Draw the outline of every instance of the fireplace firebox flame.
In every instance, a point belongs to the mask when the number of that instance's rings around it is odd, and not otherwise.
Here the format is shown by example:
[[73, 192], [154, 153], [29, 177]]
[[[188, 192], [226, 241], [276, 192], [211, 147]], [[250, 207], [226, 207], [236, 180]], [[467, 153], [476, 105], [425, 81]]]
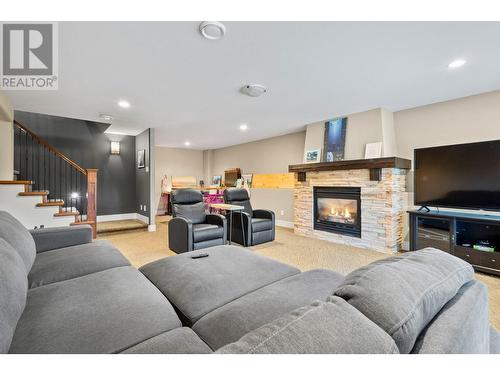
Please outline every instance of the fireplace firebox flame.
[[347, 208], [346, 208], [344, 213], [344, 217], [347, 218], [351, 218], [351, 215]]
[[342, 217], [349, 219], [352, 217], [347, 207], [345, 208], [343, 212], [342, 213], [342, 209], [338, 209], [333, 207], [330, 210], [330, 214], [335, 216]]

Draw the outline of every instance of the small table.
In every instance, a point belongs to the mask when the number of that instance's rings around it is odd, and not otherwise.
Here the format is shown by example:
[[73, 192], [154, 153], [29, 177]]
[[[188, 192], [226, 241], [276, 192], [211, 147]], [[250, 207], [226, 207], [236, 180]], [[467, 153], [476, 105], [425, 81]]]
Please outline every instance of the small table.
[[[230, 212], [230, 217], [229, 240], [229, 244], [231, 245], [232, 230], [233, 222], [233, 213], [234, 211], [242, 213], [245, 207], [243, 206], [229, 204], [221, 203], [212, 203], [208, 205], [210, 208], [214, 208]], [[243, 218], [242, 214], [240, 214], [241, 224], [241, 228], [243, 239], [243, 246], [247, 247], [246, 246], [246, 241], [244, 228], [243, 223]]]

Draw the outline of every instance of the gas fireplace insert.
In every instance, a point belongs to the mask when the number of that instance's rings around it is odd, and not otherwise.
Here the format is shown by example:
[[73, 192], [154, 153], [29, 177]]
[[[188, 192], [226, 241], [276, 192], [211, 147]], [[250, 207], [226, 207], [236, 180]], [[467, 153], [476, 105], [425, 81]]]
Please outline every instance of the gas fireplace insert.
[[359, 187], [314, 187], [313, 193], [314, 199], [314, 229], [356, 237], [361, 237], [361, 200]]

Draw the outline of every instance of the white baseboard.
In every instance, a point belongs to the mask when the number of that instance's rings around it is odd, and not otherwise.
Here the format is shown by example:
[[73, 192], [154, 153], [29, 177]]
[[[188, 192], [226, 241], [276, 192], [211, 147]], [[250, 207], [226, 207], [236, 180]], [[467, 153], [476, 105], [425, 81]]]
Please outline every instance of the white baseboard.
[[149, 218], [145, 216], [138, 213], [136, 215], [136, 219], [141, 221], [147, 224], [149, 224]]
[[156, 230], [156, 224], [152, 224], [154, 225], [149, 225], [148, 228], [148, 232], [155, 232]]
[[275, 220], [276, 227], [277, 226], [288, 228], [294, 228], [294, 223], [292, 222], [281, 220]]
[[97, 222], [103, 222], [121, 220], [126, 220], [137, 219], [137, 214], [135, 213], [126, 213], [128, 214], [123, 214], [103, 215], [98, 215], [97, 218]]
[[145, 223], [149, 223], [149, 218], [143, 215], [136, 213], [129, 213], [125, 214], [102, 215], [97, 216], [97, 222], [104, 222], [120, 220], [135, 220], [133, 219], [139, 220]]

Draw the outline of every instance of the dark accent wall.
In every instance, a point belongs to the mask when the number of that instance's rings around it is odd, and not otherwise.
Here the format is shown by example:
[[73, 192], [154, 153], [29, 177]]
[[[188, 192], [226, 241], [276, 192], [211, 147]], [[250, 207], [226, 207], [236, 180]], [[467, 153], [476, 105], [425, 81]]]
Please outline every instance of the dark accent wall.
[[[15, 111], [15, 119], [84, 168], [99, 168], [98, 175], [97, 202], [97, 215], [122, 214], [140, 212], [136, 206], [136, 140], [134, 136], [130, 136], [104, 133], [110, 125], [102, 123], [19, 111]], [[110, 155], [110, 141], [120, 141], [120, 155]]]
[[[151, 135], [150, 129], [148, 129], [137, 135], [135, 144], [136, 154], [136, 164], [135, 168], [136, 172], [136, 212], [147, 217], [149, 221], [151, 207], [150, 184], [150, 173], [152, 173], [150, 166], [150, 151]], [[139, 150], [145, 150], [145, 167], [141, 169], [137, 168], [137, 157]], [[146, 208], [141, 209], [141, 205]]]

